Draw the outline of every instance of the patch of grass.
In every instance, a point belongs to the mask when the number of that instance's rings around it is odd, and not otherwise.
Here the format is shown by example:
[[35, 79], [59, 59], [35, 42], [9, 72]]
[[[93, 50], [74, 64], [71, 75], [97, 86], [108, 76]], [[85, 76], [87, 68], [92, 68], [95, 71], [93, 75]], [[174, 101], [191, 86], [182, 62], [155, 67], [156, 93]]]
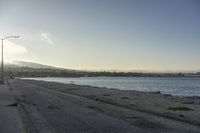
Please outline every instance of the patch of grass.
[[111, 94], [103, 94], [103, 96], [111, 96]]
[[135, 107], [137, 105], [133, 104], [128, 104], [131, 106]]
[[7, 106], [12, 107], [17, 107], [18, 103], [17, 102], [13, 102], [13, 103], [7, 105]]
[[102, 109], [96, 106], [88, 106], [86, 107], [95, 111], [102, 112], [104, 112]]
[[52, 110], [56, 109], [59, 110], [60, 108], [58, 106], [54, 105], [50, 105], [46, 107], [49, 109], [54, 109]]
[[127, 119], [138, 119], [140, 117], [134, 116], [128, 116]]
[[122, 97], [119, 99], [130, 99], [127, 97]]
[[190, 111], [193, 110], [187, 107], [170, 107], [166, 110], [177, 111]]
[[90, 98], [92, 99], [98, 97], [94, 95], [89, 95], [85, 97]]

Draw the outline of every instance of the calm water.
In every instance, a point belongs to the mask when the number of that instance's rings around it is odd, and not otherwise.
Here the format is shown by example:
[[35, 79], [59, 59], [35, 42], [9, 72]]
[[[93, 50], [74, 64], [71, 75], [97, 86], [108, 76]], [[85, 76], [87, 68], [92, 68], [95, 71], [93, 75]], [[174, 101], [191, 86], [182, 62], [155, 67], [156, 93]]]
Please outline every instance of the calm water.
[[31, 79], [47, 81], [51, 81], [56, 82], [69, 84], [70, 83], [81, 85], [88, 85], [101, 87], [116, 88], [122, 90], [129, 90], [150, 91], [161, 91], [161, 93], [168, 94], [178, 95], [195, 96], [200, 96], [200, 77], [92, 77], [72, 78], [58, 78], [51, 77], [49, 78], [28, 78]]

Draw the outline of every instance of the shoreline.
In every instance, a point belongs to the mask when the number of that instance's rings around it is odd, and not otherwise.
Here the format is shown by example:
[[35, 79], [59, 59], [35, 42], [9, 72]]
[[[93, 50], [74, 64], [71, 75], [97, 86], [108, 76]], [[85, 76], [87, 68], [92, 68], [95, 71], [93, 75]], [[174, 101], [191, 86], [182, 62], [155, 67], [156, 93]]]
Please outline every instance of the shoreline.
[[[59, 82], [53, 81], [48, 81], [41, 78], [66, 78], [64, 77], [36, 77], [36, 79], [34, 78], [18, 78], [16, 79], [29, 80], [42, 81], [46, 82], [50, 82], [64, 84], [68, 85], [69, 84], [80, 86], [87, 86], [91, 87], [104, 88], [116, 90], [129, 91], [137, 91], [142, 93], [142, 92], [146, 93], [159, 94], [168, 96], [181, 97], [196, 98], [200, 98], [200, 95], [184, 94], [176, 94], [166, 93], [161, 90], [150, 91], [146, 90], [146, 91], [144, 90], [143, 92], [143, 90], [125, 89], [114, 87], [108, 87], [100, 86], [90, 85], [82, 84], [78, 84], [74, 83], [77, 81], [69, 81], [70, 83]], [[190, 77], [142, 77], [145, 78], [192, 78]], [[69, 79], [73, 78], [77, 79], [76, 78], [80, 79], [78, 78], [87, 78], [85, 77], [68, 77]], [[109, 77], [104, 77], [107, 78], [111, 78]], [[118, 78], [122, 78], [120, 77], [115, 77]], [[91, 78], [93, 77], [88, 77]], [[101, 78], [103, 77], [98, 77]], [[194, 78], [196, 78], [195, 76]], [[38, 78], [40, 79], [37, 79]]]
[[197, 125], [199, 126], [200, 124], [200, 119], [199, 121], [200, 113], [200, 97], [198, 96], [175, 96], [166, 94], [162, 94], [159, 92], [145, 92], [133, 90], [119, 90], [114, 88], [98, 87], [86, 85], [66, 84], [62, 83], [42, 81], [30, 80], [24, 80], [26, 81], [40, 86], [45, 87], [51, 90], [59, 91], [63, 93], [67, 93], [79, 96], [97, 101], [114, 105], [131, 109], [142, 112], [149, 113], [155, 115], [172, 119]]
[[[8, 80], [6, 84], [2, 86], [0, 90], [5, 90], [6, 94], [0, 91], [2, 96], [0, 109], [0, 121], [7, 117], [8, 124], [3, 124], [3, 131], [0, 127], [0, 132], [4, 131], [8, 133], [12, 129], [11, 133], [14, 131], [23, 130], [24, 133], [27, 132], [33, 133], [38, 132], [58, 133], [63, 132], [78, 133], [82, 132], [95, 133], [130, 133], [134, 132], [143, 133], [186, 133], [190, 132], [195, 133], [199, 133], [200, 129], [200, 98], [194, 98], [178, 97], [156, 93], [150, 93], [135, 91], [128, 91], [88, 86], [50, 82], [31, 80]], [[9, 109], [15, 111], [12, 116], [8, 113], [2, 112], [2, 109]], [[2, 102], [6, 98], [10, 98], [13, 97], [6, 103]], [[13, 121], [13, 118], [17, 118], [17, 121]], [[16, 127], [11, 123], [15, 123]]]

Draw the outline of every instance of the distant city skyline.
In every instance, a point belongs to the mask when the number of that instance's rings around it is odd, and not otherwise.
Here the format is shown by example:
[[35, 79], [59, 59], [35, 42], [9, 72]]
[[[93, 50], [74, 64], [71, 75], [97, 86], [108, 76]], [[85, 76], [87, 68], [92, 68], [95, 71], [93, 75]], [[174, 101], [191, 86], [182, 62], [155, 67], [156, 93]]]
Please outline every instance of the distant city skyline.
[[98, 70], [145, 71], [200, 71], [200, 63], [199, 59], [200, 55], [200, 2], [197, 0], [56, 0], [49, 0], [45, 1], [33, 0], [23, 1], [11, 0], [0, 0], [0, 37], [11, 35], [20, 35], [20, 39], [9, 39], [4, 41], [5, 51], [5, 58], [7, 61], [12, 60], [20, 60], [31, 61], [48, 65], [72, 69], [91, 70]]

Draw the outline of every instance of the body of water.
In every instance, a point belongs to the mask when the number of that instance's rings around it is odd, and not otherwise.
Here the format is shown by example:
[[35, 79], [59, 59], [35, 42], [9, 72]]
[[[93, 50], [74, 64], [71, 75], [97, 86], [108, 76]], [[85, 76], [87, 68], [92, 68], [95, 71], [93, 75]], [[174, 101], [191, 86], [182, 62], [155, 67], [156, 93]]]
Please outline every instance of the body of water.
[[114, 88], [122, 90], [134, 90], [151, 92], [154, 91], [161, 91], [161, 93], [168, 94], [176, 95], [193, 96], [200, 96], [200, 77], [91, 77], [71, 78], [50, 77], [46, 78], [27, 78], [30, 79], [46, 81], [62, 83], [69, 84], [88, 85], [101, 87]]

